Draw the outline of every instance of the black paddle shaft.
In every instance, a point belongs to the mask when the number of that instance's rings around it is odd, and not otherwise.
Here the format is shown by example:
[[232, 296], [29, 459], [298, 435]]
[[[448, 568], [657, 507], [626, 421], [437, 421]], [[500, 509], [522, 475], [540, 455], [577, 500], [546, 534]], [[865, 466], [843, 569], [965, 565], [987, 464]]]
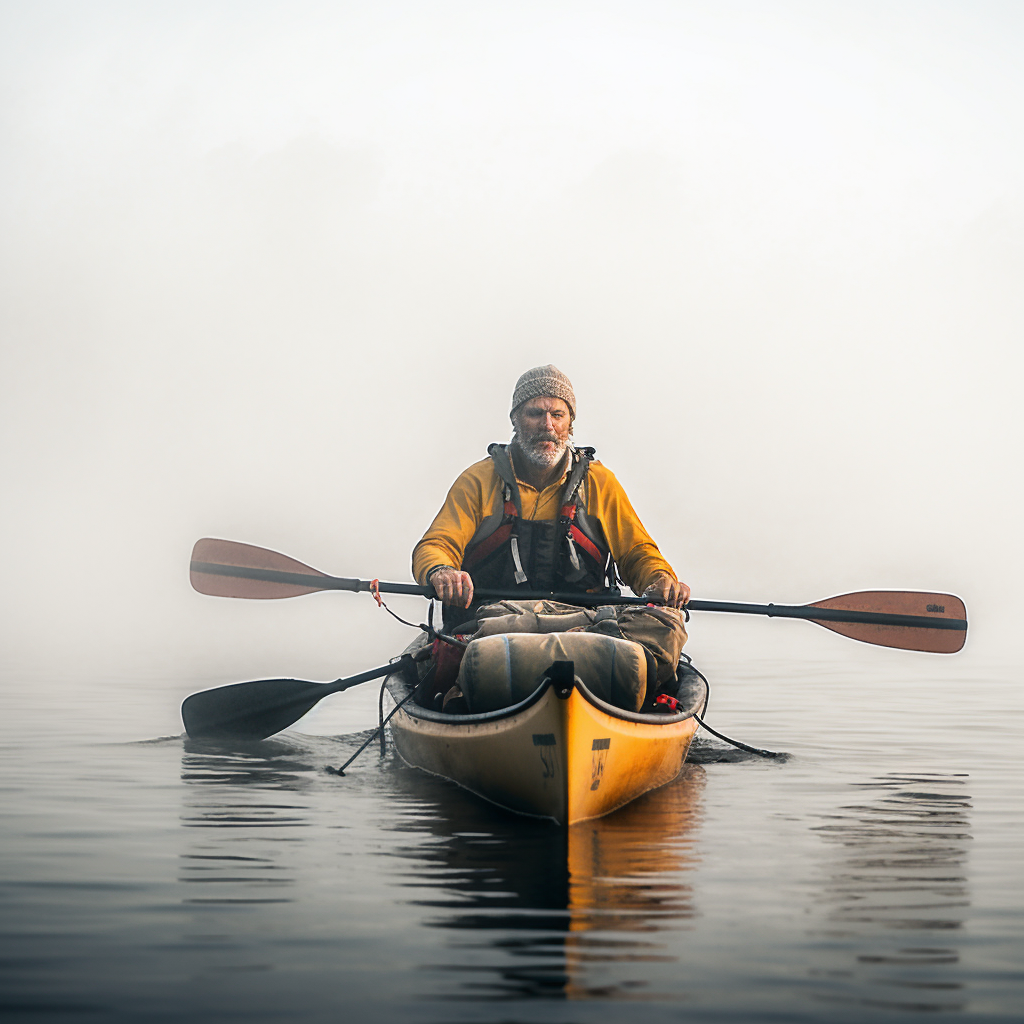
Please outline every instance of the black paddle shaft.
[[[691, 600], [686, 606], [689, 611], [726, 612], [812, 620], [966, 631], [967, 620], [878, 612], [821, 608], [804, 605], [755, 604], [738, 602]], [[212, 575], [251, 579], [323, 590], [340, 590], [354, 592], [372, 592], [372, 581], [325, 575], [287, 572], [260, 568], [194, 561], [190, 564], [192, 571]], [[474, 592], [475, 599], [549, 600], [579, 605], [613, 605], [642, 606], [652, 603], [646, 598], [607, 594], [568, 593], [479, 589]], [[434, 598], [434, 588], [428, 585], [376, 582], [378, 592]]]

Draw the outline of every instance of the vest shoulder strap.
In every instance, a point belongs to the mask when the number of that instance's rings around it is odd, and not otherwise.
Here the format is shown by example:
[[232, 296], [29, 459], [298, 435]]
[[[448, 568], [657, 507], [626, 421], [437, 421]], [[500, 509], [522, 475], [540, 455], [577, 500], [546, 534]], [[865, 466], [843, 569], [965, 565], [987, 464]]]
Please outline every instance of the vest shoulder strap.
[[574, 464], [566, 484], [561, 501], [562, 507], [569, 506], [575, 502], [577, 495], [589, 472], [590, 465], [597, 451], [592, 447], [573, 449], [573, 458]]
[[518, 483], [506, 445], [498, 443], [491, 443], [487, 450], [495, 466], [497, 473], [511, 495], [518, 517], [522, 519], [522, 503]]

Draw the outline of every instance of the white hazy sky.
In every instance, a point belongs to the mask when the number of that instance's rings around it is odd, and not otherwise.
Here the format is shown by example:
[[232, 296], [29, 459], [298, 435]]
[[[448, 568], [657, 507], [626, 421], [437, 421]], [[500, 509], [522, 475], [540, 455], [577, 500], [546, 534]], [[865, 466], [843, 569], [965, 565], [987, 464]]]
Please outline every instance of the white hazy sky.
[[[224, 536], [276, 548], [335, 574], [407, 580], [410, 552], [458, 472], [508, 433], [508, 397], [521, 370], [552, 360], [575, 381], [578, 441], [595, 445], [696, 597], [800, 603], [859, 588], [949, 589], [965, 597], [974, 622], [969, 654], [1018, 660], [1022, 425], [1020, 391], [1024, 269], [1024, 6], [1015, 2], [709, 2], [55, 3], [0, 2], [0, 416], [4, 585], [0, 590], [5, 662], [118, 671], [159, 662], [167, 671], [334, 674], [386, 656], [402, 637], [365, 598], [325, 595], [286, 602], [217, 602], [188, 589], [187, 557], [198, 536]], [[799, 624], [769, 623], [829, 655], [851, 643]], [[767, 635], [758, 625], [711, 626], [716, 642]]]

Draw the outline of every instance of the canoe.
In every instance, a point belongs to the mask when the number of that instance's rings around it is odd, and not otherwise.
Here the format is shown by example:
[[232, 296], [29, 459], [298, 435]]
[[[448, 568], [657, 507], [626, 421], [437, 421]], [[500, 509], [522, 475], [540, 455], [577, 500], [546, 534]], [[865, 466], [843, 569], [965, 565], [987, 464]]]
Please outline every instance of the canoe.
[[698, 724], [694, 716], [706, 704], [707, 685], [684, 656], [669, 694], [680, 702], [674, 712], [628, 711], [599, 699], [581, 678], [544, 678], [529, 696], [511, 706], [478, 714], [451, 714], [418, 705], [413, 692], [419, 681], [415, 669], [396, 670], [385, 682], [395, 704], [405, 701], [391, 719], [394, 746], [404, 763], [444, 778], [509, 811], [570, 825], [609, 814], [645, 793], [671, 782], [681, 771]]

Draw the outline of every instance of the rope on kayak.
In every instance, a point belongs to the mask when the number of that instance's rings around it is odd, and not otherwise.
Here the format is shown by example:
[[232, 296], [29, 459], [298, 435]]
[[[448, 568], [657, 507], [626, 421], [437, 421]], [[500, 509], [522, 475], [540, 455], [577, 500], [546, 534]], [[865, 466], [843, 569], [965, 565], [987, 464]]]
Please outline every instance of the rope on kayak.
[[373, 741], [379, 733], [383, 734], [383, 728], [401, 708], [416, 693], [415, 688], [403, 698], [387, 716], [382, 718], [381, 723], [371, 734], [367, 739], [340, 768], [326, 767], [327, 772], [341, 776], [345, 776], [345, 771], [354, 761]]
[[[388, 715], [384, 716], [384, 696], [386, 685], [386, 679], [380, 689], [378, 701], [378, 725], [367, 739], [340, 768], [325, 766], [328, 773], [345, 776], [345, 771], [353, 762], [379, 734], [382, 758], [386, 752], [386, 741], [384, 728], [394, 715], [416, 692], [415, 688], [397, 704]], [[380, 596], [377, 579], [370, 583], [370, 591], [377, 604], [402, 624], [421, 630], [430, 637], [464, 650], [469, 645], [465, 642], [438, 631], [433, 626], [433, 601], [429, 602], [428, 623], [417, 624], [404, 619], [389, 608]]]
[[694, 712], [693, 716], [700, 726], [718, 738], [739, 749], [767, 758], [776, 758], [786, 756], [782, 753], [760, 748], [754, 747], [733, 739], [717, 731], [705, 723], [701, 717]]
[[395, 613], [380, 597], [379, 592], [374, 592], [373, 595], [380, 606], [399, 622], [407, 626], [423, 631], [431, 640], [438, 639], [447, 644], [465, 650], [469, 644], [450, 635], [437, 631], [433, 625], [433, 617], [434, 605], [432, 600], [429, 605], [428, 616], [428, 622], [416, 624], [405, 619]]
[[782, 753], [751, 746], [730, 738], [712, 728], [706, 724], [701, 716], [706, 714], [710, 691], [710, 683], [700, 670], [694, 664], [687, 654], [683, 653], [682, 657], [686, 659], [688, 666], [705, 684], [705, 699], [700, 715], [693, 711], [693, 716], [700, 726], [718, 738], [737, 748], [765, 758], [771, 758], [786, 757]]

